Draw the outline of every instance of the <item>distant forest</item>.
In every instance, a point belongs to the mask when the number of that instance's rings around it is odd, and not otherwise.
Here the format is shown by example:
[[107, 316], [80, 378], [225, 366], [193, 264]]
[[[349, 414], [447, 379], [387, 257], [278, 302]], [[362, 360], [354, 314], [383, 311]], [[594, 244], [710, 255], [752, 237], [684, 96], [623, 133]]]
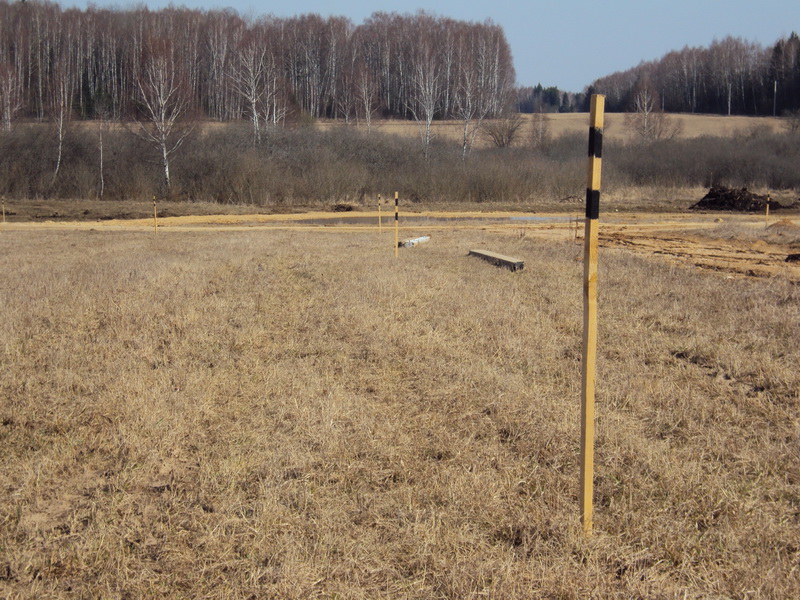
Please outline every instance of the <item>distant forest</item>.
[[588, 94], [597, 93], [606, 94], [606, 110], [621, 112], [633, 110], [636, 97], [645, 89], [665, 112], [706, 113], [728, 115], [783, 115], [800, 109], [800, 39], [795, 32], [788, 37], [778, 40], [773, 46], [767, 47], [738, 38], [730, 37], [715, 41], [708, 47], [687, 47], [667, 54], [659, 60], [642, 63], [633, 68], [597, 79], [587, 90]]
[[265, 123], [277, 123], [289, 118], [370, 119], [374, 116], [408, 118], [429, 121], [434, 118], [479, 119], [497, 116], [514, 100], [515, 74], [510, 50], [502, 28], [490, 21], [478, 23], [458, 21], [421, 12], [415, 14], [375, 13], [360, 26], [343, 17], [298, 16], [291, 18], [264, 17], [249, 21], [231, 10], [211, 11], [172, 7], [154, 12], [140, 6], [125, 10], [90, 7], [86, 10], [66, 9], [49, 2], [0, 0], [0, 101], [5, 129], [16, 119], [73, 118], [123, 120], [151, 117], [152, 103], [181, 106], [180, 115], [224, 121], [250, 119], [256, 130]]
[[517, 87], [511, 52], [502, 28], [493, 22], [464, 22], [420, 12], [415, 14], [375, 13], [358, 26], [345, 17], [322, 17], [312, 14], [289, 18], [263, 17], [247, 20], [231, 10], [206, 11], [172, 7], [154, 12], [140, 6], [127, 9], [90, 8], [79, 10], [40, 0], [0, 0], [0, 115], [5, 131], [15, 119], [96, 119], [111, 120], [152, 119], [152, 94], [167, 94], [160, 103], [179, 107], [180, 119], [199, 118], [223, 121], [250, 120], [257, 136], [261, 127], [288, 119], [327, 118], [370, 121], [373, 117], [414, 119], [428, 124], [435, 119], [457, 119], [470, 123], [500, 116], [512, 109], [527, 113], [586, 111], [590, 94], [605, 93], [608, 112], [631, 112], [643, 89], [666, 112], [750, 115], [777, 115], [800, 110], [800, 39], [795, 32], [768, 47], [729, 36], [706, 47], [688, 47], [627, 70], [599, 78], [579, 94], [552, 87]]
[[539, 84], [534, 87], [517, 87], [517, 110], [521, 113], [556, 113], [579, 112], [588, 110], [588, 98], [585, 93], [574, 93], [563, 91], [553, 86], [546, 88]]

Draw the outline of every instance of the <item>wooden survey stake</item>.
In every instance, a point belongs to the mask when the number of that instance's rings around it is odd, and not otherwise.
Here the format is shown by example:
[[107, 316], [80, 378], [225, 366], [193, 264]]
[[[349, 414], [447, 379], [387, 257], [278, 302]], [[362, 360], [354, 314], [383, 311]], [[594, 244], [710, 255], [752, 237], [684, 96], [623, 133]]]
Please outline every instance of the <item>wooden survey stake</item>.
[[593, 481], [595, 418], [595, 388], [597, 332], [597, 279], [598, 233], [604, 108], [604, 95], [592, 95], [591, 100], [587, 179], [585, 235], [584, 240], [584, 318], [582, 378], [580, 463], [580, 509], [581, 521], [585, 535], [591, 535], [593, 526]]
[[398, 204], [399, 200], [399, 193], [395, 191], [395, 216], [394, 214], [395, 222], [395, 258], [399, 257], [399, 208]]
[[768, 191], [767, 198], [765, 204], [766, 204], [765, 213], [765, 227], [766, 229], [768, 225], [769, 213], [770, 202], [771, 200], [770, 194]]

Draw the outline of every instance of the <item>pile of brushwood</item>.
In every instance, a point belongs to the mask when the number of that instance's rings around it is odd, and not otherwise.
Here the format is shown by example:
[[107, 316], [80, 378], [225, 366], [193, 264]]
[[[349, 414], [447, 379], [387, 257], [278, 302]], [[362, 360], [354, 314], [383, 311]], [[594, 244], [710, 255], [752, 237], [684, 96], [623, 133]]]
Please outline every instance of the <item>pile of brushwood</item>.
[[783, 205], [767, 196], [758, 195], [749, 191], [745, 188], [737, 189], [714, 184], [706, 195], [698, 202], [691, 206], [689, 210], [717, 210], [747, 212], [764, 212], [768, 203], [770, 210], [796, 208], [800, 205], [797, 201], [790, 205]]

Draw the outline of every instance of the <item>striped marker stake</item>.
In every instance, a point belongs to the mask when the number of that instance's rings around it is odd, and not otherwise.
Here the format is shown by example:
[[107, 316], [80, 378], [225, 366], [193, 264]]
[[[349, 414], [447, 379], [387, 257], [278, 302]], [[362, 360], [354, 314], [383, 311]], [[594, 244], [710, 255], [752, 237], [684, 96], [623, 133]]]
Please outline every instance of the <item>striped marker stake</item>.
[[382, 226], [381, 205], [381, 196], [382, 195], [378, 194], [378, 215], [379, 229], [379, 233], [382, 233]]
[[595, 420], [595, 387], [597, 331], [597, 277], [598, 231], [603, 131], [604, 95], [592, 95], [589, 132], [584, 253], [584, 322], [582, 379], [580, 464], [580, 512], [584, 535], [591, 536], [593, 525], [593, 483]]
[[157, 235], [157, 226], [158, 228], [157, 219], [156, 196], [153, 196], [153, 204], [154, 226], [154, 234]]
[[395, 221], [395, 258], [399, 257], [399, 207], [398, 205], [399, 193], [395, 191], [395, 213], [394, 217]]
[[769, 207], [771, 199], [769, 191], [767, 195], [765, 214], [765, 230], [768, 226], [769, 212]]

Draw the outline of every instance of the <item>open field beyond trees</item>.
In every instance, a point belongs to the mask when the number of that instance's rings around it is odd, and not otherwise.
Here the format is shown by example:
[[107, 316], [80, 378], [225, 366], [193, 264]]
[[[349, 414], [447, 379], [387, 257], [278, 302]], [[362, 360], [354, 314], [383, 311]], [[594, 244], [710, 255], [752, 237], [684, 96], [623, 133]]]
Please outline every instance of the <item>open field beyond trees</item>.
[[[724, 139], [752, 133], [761, 130], [774, 133], [786, 130], [786, 119], [769, 117], [730, 116], [689, 114], [668, 114], [668, 118], [676, 124], [675, 137], [679, 139], [693, 138], [706, 136]], [[554, 137], [577, 134], [585, 137], [589, 119], [588, 113], [572, 112], [574, 113], [548, 113], [544, 115], [550, 134]], [[627, 121], [630, 113], [608, 113], [605, 118], [604, 137], [611, 142], [636, 142], [636, 131]], [[376, 120], [370, 125], [378, 131], [408, 136], [419, 136], [418, 125], [414, 121], [391, 120]], [[463, 123], [456, 121], [434, 121], [432, 125], [434, 133], [444, 139], [457, 142], [463, 134]], [[533, 114], [520, 115], [524, 120], [519, 139], [527, 141], [532, 136]], [[318, 126], [322, 129], [348, 126], [340, 121], [324, 121]], [[488, 141], [482, 138], [478, 140], [478, 146], [488, 146]], [[365, 128], [364, 124], [359, 124], [360, 128]]]
[[[537, 227], [439, 226], [428, 244], [393, 255], [390, 231], [350, 227], [269, 227], [254, 220], [234, 225], [174, 222], [155, 235], [143, 223], [9, 224], [0, 232], [0, 399], [0, 596], [11, 598], [74, 597], [141, 598], [534, 598], [538, 597], [787, 598], [800, 596], [800, 296], [795, 265], [769, 272], [708, 268], [676, 252], [668, 255], [614, 242], [613, 236], [651, 231], [656, 238], [788, 252], [799, 244], [794, 220], [772, 230], [755, 218], [706, 216], [689, 223], [621, 222], [601, 235], [595, 536], [583, 539], [577, 517], [582, 250], [565, 223]], [[465, 255], [478, 246], [526, 259], [526, 270], [514, 274]]]

